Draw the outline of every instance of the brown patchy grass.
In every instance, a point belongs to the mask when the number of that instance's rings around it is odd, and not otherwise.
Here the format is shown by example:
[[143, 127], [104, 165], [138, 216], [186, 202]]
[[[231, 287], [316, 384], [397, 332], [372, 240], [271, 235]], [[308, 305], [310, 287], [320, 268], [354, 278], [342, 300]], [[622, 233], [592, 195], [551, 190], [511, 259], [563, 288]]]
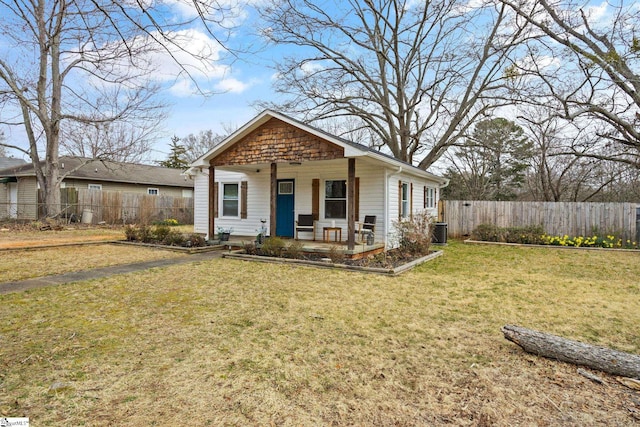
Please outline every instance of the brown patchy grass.
[[171, 258], [181, 257], [185, 255], [170, 251], [138, 247], [103, 244], [96, 245], [81, 245], [50, 248], [42, 248], [34, 250], [16, 250], [0, 252], [0, 283], [50, 275], [79, 271], [108, 266]]
[[[168, 418], [196, 425], [627, 425], [639, 424], [640, 394], [618, 385], [612, 377], [602, 374], [607, 385], [598, 385], [577, 374], [575, 367], [526, 354], [503, 338], [499, 327], [511, 323], [640, 354], [640, 258], [638, 254], [527, 248], [471, 246], [454, 243], [447, 247], [445, 256], [396, 278], [221, 259], [0, 296], [0, 415], [27, 416], [38, 425], [163, 425]], [[55, 381], [68, 386], [57, 392], [47, 391]]]
[[[42, 224], [37, 222], [34, 223], [21, 225], [13, 224], [5, 224], [0, 227], [0, 249], [32, 247], [87, 242], [118, 240], [122, 240], [125, 238], [123, 226], [94, 226], [79, 224], [63, 225], [61, 230], [49, 230], [41, 231], [37, 228]], [[180, 232], [187, 233], [193, 232], [193, 225], [184, 225], [171, 228]]]

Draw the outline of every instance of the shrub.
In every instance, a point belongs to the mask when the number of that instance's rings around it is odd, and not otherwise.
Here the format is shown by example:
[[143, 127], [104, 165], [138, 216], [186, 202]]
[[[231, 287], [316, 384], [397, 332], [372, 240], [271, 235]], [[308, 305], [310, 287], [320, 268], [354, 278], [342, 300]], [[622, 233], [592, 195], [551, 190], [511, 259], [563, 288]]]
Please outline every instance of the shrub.
[[285, 252], [286, 257], [294, 259], [297, 259], [302, 258], [303, 250], [303, 243], [299, 241], [294, 240], [289, 243], [286, 248], [286, 254]]
[[333, 247], [332, 245], [329, 251], [328, 256], [334, 264], [339, 264], [344, 263], [346, 257], [338, 247], [334, 245]]
[[538, 225], [518, 227], [499, 227], [492, 224], [481, 224], [472, 231], [471, 236], [472, 239], [481, 241], [498, 242], [529, 244], [539, 244], [543, 243], [542, 238], [544, 234], [544, 230], [542, 226]]
[[421, 212], [415, 213], [411, 218], [394, 222], [394, 226], [398, 241], [400, 251], [409, 255], [425, 255], [429, 253], [434, 228], [433, 227], [432, 217], [425, 211]]
[[186, 239], [182, 233], [173, 230], [169, 230], [169, 232], [164, 236], [162, 240], [158, 239], [161, 244], [172, 246], [184, 246]]
[[133, 241], [137, 240], [138, 236], [138, 231], [135, 226], [131, 225], [126, 225], [124, 229], [125, 237], [126, 241]]
[[500, 228], [492, 224], [481, 224], [472, 231], [471, 236], [473, 240], [496, 242], [500, 241]]
[[189, 242], [188, 244], [192, 247], [202, 247], [206, 246], [206, 242], [205, 238], [201, 235], [193, 233], [187, 237], [187, 242]]
[[149, 227], [145, 225], [141, 225], [138, 229], [136, 235], [137, 240], [138, 240], [144, 243], [148, 243], [152, 241], [153, 240], [153, 236], [150, 227]]
[[540, 225], [534, 225], [536, 226], [513, 227], [502, 229], [502, 240], [509, 243], [532, 244], [538, 244], [542, 243], [542, 236], [544, 233], [544, 228]]
[[280, 257], [285, 248], [285, 243], [281, 238], [277, 237], [270, 237], [265, 239], [262, 245], [261, 249], [263, 254], [267, 256]]
[[251, 242], [243, 242], [243, 248], [245, 253], [249, 255], [256, 255], [257, 253], [257, 249], [255, 243]]
[[152, 234], [154, 239], [158, 241], [163, 242], [165, 239], [171, 232], [170, 228], [166, 225], [156, 225], [153, 229]]

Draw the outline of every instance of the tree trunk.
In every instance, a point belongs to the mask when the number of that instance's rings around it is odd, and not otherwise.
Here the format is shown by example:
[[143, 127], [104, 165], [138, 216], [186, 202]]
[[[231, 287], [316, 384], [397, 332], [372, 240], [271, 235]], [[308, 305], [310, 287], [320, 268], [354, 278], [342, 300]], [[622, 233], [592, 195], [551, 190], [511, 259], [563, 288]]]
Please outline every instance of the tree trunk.
[[615, 375], [640, 379], [640, 356], [632, 354], [570, 340], [557, 336], [536, 331], [513, 325], [505, 325], [502, 329], [505, 338], [517, 344], [527, 352], [541, 356], [591, 368]]

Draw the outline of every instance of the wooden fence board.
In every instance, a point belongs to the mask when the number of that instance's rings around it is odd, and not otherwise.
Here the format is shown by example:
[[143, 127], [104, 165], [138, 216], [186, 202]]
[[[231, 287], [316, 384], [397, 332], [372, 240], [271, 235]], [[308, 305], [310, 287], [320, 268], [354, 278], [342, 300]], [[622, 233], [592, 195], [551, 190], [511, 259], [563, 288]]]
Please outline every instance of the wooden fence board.
[[61, 188], [61, 209], [64, 216], [68, 218], [72, 213], [80, 220], [84, 210], [90, 210], [92, 214], [92, 222], [97, 223], [103, 221], [110, 224], [135, 223], [149, 224], [155, 221], [161, 221], [172, 218], [183, 224], [193, 224], [193, 198], [187, 198], [158, 195], [151, 195], [131, 193], [71, 188]]
[[553, 235], [567, 235], [571, 236], [601, 234], [605, 233], [614, 234], [626, 240], [636, 240], [636, 210], [640, 205], [633, 203], [594, 203], [564, 202], [524, 202], [520, 201], [510, 202], [486, 201], [452, 201], [446, 200], [441, 210], [441, 220], [448, 223], [448, 235], [455, 238], [468, 237], [479, 224], [491, 224], [501, 227], [507, 227], [537, 225], [542, 225], [546, 233]]

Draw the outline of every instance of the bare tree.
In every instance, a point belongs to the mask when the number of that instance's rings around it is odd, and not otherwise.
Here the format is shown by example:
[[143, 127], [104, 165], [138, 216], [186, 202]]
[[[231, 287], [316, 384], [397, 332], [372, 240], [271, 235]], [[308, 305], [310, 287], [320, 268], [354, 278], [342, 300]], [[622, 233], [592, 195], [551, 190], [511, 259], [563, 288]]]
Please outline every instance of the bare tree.
[[274, 86], [278, 92], [288, 96], [287, 101], [275, 106], [293, 113], [305, 114], [307, 120], [347, 117], [358, 118], [358, 127], [371, 129], [375, 138], [368, 142], [372, 146], [390, 151], [397, 159], [415, 163], [425, 169], [437, 160], [477, 119], [504, 102], [495, 94], [502, 89], [507, 57], [521, 40], [524, 31], [510, 32], [508, 8], [503, 5], [488, 2], [474, 8], [461, 1], [358, 0], [319, 2], [308, 0], [272, 1], [261, 13], [266, 22], [262, 32], [272, 42], [300, 49], [299, 54], [290, 56], [277, 66], [278, 78]]
[[160, 126], [160, 120], [164, 115], [158, 113], [158, 116], [149, 120], [126, 123], [119, 122], [107, 123], [95, 123], [69, 122], [64, 130], [64, 135], [61, 139], [61, 151], [65, 154], [89, 159], [106, 160], [117, 162], [125, 162], [140, 163], [150, 160], [150, 156], [153, 145], [157, 139]]
[[[0, 50], [0, 101], [3, 105], [2, 124], [22, 127], [28, 140], [28, 148], [5, 143], [4, 145], [28, 154], [34, 166], [39, 185], [43, 192], [48, 216], [55, 216], [59, 210], [61, 174], [59, 155], [63, 135], [76, 136], [76, 144], [82, 142], [78, 136], [79, 129], [109, 129], [119, 132], [129, 126], [139, 127], [136, 142], [144, 142], [150, 131], [146, 126], [157, 122], [164, 112], [163, 107], [155, 97], [159, 87], [151, 83], [150, 77], [155, 70], [150, 55], [161, 51], [177, 59], [176, 50], [186, 52], [185, 33], [180, 31], [182, 22], [171, 21], [162, 2], [148, 4], [102, 0], [0, 0], [3, 17], [0, 21]], [[192, 20], [223, 22], [225, 9], [216, 5], [193, 0], [192, 4], [197, 12]], [[193, 54], [202, 65], [212, 58], [212, 52], [204, 50]], [[180, 65], [183, 73], [192, 74], [196, 69]], [[107, 148], [102, 153], [114, 150]]]
[[640, 10], [635, 3], [626, 4], [622, 1], [607, 2], [597, 6], [589, 3], [570, 0], [544, 0], [526, 1], [500, 0], [518, 14], [522, 22], [537, 29], [537, 38], [529, 40], [527, 60], [513, 62], [512, 73], [527, 80], [530, 91], [523, 93], [522, 101], [533, 100], [545, 105], [557, 102], [557, 115], [586, 128], [599, 137], [595, 139], [596, 145], [589, 151], [580, 146], [572, 147], [571, 152], [576, 155], [620, 162], [640, 168], [640, 38]]
[[570, 147], [584, 146], [587, 150], [594, 145], [594, 139], [598, 137], [566, 120], [557, 117], [553, 109], [537, 107], [528, 109], [519, 118], [529, 138], [533, 142], [534, 150], [526, 183], [527, 192], [521, 196], [526, 199], [549, 201], [587, 201], [596, 200], [625, 174], [630, 167], [618, 163], [596, 159], [586, 156], [577, 156], [567, 152]]
[[206, 153], [211, 149], [221, 142], [230, 134], [236, 130], [234, 126], [230, 125], [224, 125], [223, 128], [224, 134], [217, 133], [211, 130], [201, 131], [197, 134], [191, 134], [181, 139], [182, 145], [185, 149], [185, 155], [189, 163], [195, 160]]
[[6, 147], [3, 145], [5, 142], [5, 137], [4, 132], [0, 131], [0, 157], [6, 157], [7, 155]]

